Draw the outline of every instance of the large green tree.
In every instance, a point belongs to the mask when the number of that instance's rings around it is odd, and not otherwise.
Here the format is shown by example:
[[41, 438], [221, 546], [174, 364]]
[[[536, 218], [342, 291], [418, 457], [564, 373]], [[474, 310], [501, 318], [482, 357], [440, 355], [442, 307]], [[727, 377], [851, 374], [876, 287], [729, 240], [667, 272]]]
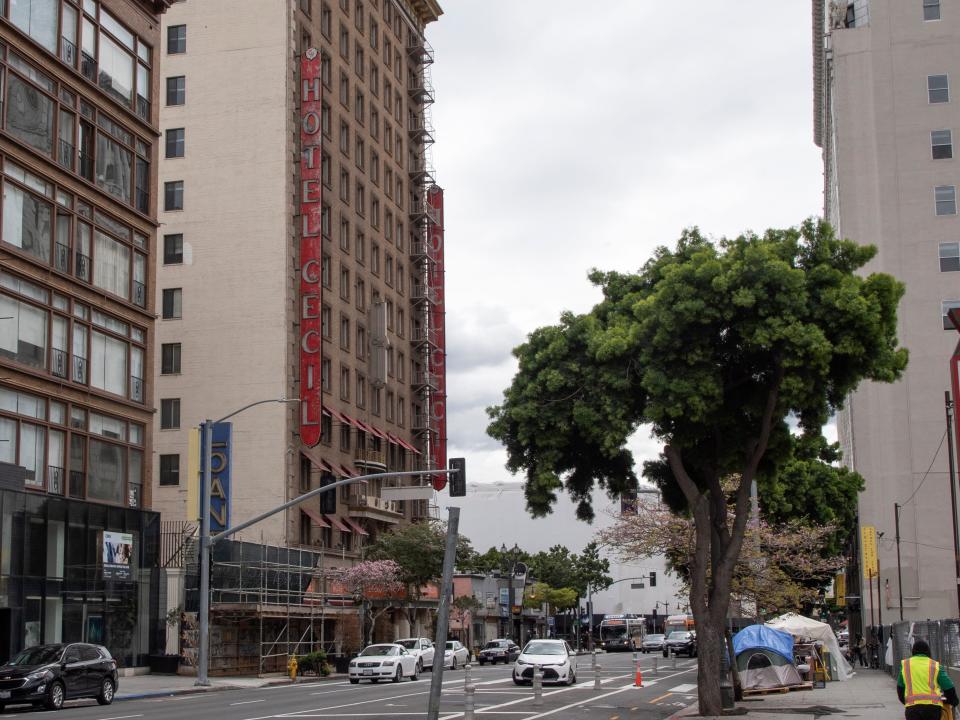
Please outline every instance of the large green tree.
[[[491, 409], [490, 434], [506, 445], [509, 470], [524, 472], [527, 507], [535, 514], [545, 514], [564, 488], [578, 504], [578, 516], [591, 518], [590, 492], [596, 483], [614, 494], [636, 487], [636, 473], [626, 440], [643, 424], [664, 444], [665, 463], [653, 474], [667, 496], [682, 499], [675, 508], [692, 516], [695, 532], [690, 601], [698, 629], [700, 713], [720, 715], [720, 673], [724, 623], [729, 604], [730, 585], [750, 516], [750, 484], [776, 472], [792, 453], [787, 418], [793, 413], [806, 433], [815, 433], [863, 379], [892, 383], [901, 376], [908, 358], [896, 338], [896, 309], [904, 287], [888, 274], [859, 274], [876, 249], [837, 239], [829, 225], [810, 219], [800, 227], [711, 241], [694, 229], [684, 232], [674, 249], [659, 248], [639, 273], [592, 272], [590, 278], [603, 291], [603, 300], [587, 314], [563, 313], [559, 325], [537, 329], [514, 353], [520, 365], [502, 405]], [[736, 477], [731, 497], [732, 519], [721, 480]]]

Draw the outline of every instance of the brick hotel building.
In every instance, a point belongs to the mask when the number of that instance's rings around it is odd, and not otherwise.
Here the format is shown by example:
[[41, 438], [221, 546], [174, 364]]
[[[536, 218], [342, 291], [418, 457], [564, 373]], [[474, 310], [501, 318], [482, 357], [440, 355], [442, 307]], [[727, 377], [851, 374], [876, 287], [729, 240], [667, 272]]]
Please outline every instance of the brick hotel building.
[[[160, 531], [158, 514], [151, 512], [151, 482], [155, 250], [160, 18], [167, 0], [13, 0], [0, 4], [0, 164], [2, 191], [0, 234], [0, 662], [27, 645], [84, 640], [105, 644], [122, 665], [144, 664], [162, 637], [156, 564]], [[122, 577], [107, 571], [103, 549], [105, 533], [129, 534], [134, 554]]]
[[[190, 537], [196, 523], [197, 425], [263, 399], [304, 398], [302, 404], [261, 404], [233, 417], [228, 485], [213, 485], [228, 498], [233, 525], [322, 484], [366, 472], [425, 468], [445, 461], [442, 228], [442, 192], [434, 183], [430, 159], [431, 52], [424, 30], [442, 14], [435, 0], [207, 0], [175, 3], [163, 17], [161, 128], [164, 144], [160, 168], [159, 251], [154, 299], [159, 311], [154, 396], [160, 414], [154, 429], [153, 496], [170, 536]], [[366, 542], [392, 527], [429, 516], [431, 500], [387, 498], [386, 486], [421, 484], [420, 478], [347, 487], [282, 513], [242, 533], [242, 542], [217, 544], [212, 584], [213, 673], [271, 669], [270, 641], [308, 636], [335, 651], [350, 646], [357, 608], [329, 599], [335, 592], [314, 582], [303, 587], [303, 568], [351, 565]], [[292, 594], [281, 593], [267, 578], [271, 569], [297, 586]], [[189, 553], [169, 565], [184, 559], [188, 611], [194, 599]], [[260, 665], [242, 650], [261, 644]], [[175, 607], [177, 592], [172, 584], [167, 605]], [[399, 614], [392, 622], [409, 632]]]

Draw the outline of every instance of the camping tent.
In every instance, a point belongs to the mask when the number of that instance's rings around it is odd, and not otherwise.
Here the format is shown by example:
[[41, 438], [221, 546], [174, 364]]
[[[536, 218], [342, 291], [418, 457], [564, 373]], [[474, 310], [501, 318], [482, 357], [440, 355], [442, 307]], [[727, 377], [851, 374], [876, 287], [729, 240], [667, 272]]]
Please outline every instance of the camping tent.
[[772, 688], [801, 684], [802, 680], [793, 662], [793, 637], [788, 633], [761, 625], [752, 625], [742, 630], [733, 637], [733, 647], [743, 689]]
[[830, 654], [831, 678], [844, 681], [851, 679], [854, 673], [841, 651], [835, 634], [829, 625], [794, 613], [786, 613], [766, 623], [768, 627], [785, 631], [789, 633], [795, 638], [806, 638], [822, 642]]

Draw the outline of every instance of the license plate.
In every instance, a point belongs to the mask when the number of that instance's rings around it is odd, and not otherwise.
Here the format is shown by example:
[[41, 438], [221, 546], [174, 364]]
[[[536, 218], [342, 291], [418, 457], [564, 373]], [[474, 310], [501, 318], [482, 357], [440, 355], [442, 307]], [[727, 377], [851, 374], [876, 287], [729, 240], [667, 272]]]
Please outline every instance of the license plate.
[[6, 699], [10, 698], [11, 694], [10, 691], [0, 691], [0, 699]]
[[362, 672], [363, 675], [373, 675], [373, 670], [371, 669], [363, 669]]

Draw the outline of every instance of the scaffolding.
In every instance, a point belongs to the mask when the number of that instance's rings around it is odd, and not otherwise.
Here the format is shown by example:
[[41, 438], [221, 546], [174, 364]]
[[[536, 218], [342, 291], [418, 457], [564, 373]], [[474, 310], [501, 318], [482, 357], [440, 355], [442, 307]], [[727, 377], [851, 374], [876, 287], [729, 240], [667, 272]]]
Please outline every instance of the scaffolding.
[[[288, 657], [322, 650], [329, 656], [337, 656], [357, 644], [358, 610], [351, 595], [328, 591], [328, 582], [335, 560], [340, 560], [336, 567], [350, 564], [355, 559], [344, 554], [337, 558], [321, 551], [227, 540], [216, 544], [211, 564], [210, 643], [210, 674], [262, 674], [285, 671]], [[186, 617], [181, 634], [181, 653], [189, 665], [195, 657], [195, 634], [191, 617]], [[189, 568], [187, 582], [187, 609], [196, 611], [199, 599], [199, 577], [195, 563]]]

